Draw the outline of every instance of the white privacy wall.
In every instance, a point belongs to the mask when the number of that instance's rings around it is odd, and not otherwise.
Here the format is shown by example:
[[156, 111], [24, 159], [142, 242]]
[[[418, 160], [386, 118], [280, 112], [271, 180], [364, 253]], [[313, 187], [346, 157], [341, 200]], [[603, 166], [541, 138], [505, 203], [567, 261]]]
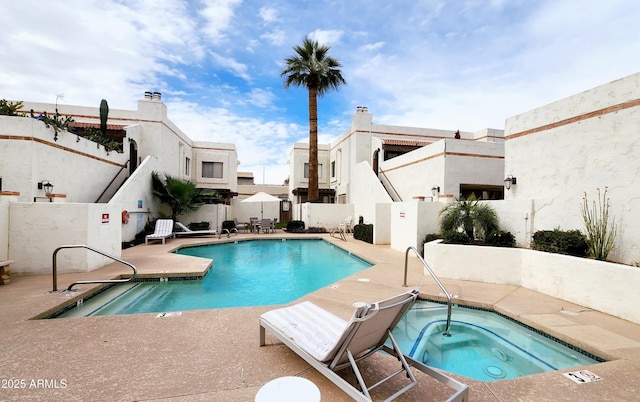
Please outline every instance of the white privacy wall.
[[[122, 226], [119, 206], [106, 204], [44, 203], [9, 203], [9, 217], [12, 226], [20, 227], [21, 230], [11, 231], [9, 235], [10, 258], [15, 262], [10, 266], [13, 274], [50, 274], [52, 270], [52, 256], [55, 249], [63, 245], [85, 244], [118, 257], [121, 253], [121, 236]], [[90, 271], [113, 261], [105, 257], [79, 249], [59, 251], [58, 266], [58, 273]]]
[[614, 260], [629, 263], [640, 261], [640, 231], [637, 226], [640, 221], [640, 198], [637, 193], [640, 188], [640, 73], [621, 79], [507, 119], [505, 133], [505, 174], [511, 174], [517, 178], [517, 185], [505, 193], [505, 199], [532, 200], [532, 212], [529, 217], [533, 230], [572, 229], [583, 229], [583, 223], [580, 208], [584, 192], [592, 200], [597, 199], [597, 189], [608, 187], [612, 213], [620, 228], [616, 249], [611, 256]]

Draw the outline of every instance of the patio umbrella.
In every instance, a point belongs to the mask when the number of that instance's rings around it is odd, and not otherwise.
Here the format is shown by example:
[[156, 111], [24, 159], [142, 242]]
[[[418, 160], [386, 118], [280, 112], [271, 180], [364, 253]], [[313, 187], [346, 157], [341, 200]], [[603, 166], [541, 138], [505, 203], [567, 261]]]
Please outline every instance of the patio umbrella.
[[280, 201], [280, 199], [274, 196], [264, 192], [257, 192], [257, 193], [245, 199], [240, 201], [241, 202], [260, 202], [261, 204], [261, 220], [263, 217], [263, 203], [266, 202], [271, 202]]

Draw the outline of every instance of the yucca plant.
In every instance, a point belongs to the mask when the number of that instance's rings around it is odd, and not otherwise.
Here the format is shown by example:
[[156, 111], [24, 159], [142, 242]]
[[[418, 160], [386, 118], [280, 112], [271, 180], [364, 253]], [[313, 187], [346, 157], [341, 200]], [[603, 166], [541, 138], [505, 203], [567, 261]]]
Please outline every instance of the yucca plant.
[[615, 241], [617, 234], [617, 226], [615, 222], [615, 217], [609, 215], [610, 203], [610, 198], [607, 197], [608, 187], [605, 188], [603, 193], [597, 188], [598, 198], [590, 203], [586, 191], [584, 194], [581, 208], [587, 240], [590, 255], [596, 259], [604, 261], [615, 246]]

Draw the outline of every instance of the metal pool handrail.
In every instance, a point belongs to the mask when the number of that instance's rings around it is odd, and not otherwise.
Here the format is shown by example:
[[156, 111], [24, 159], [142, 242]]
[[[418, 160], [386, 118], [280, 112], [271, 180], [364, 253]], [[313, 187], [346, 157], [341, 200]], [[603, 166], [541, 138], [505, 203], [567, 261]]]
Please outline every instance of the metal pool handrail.
[[61, 249], [76, 248], [84, 248], [112, 259], [130, 267], [133, 271], [133, 275], [129, 278], [116, 280], [101, 280], [79, 281], [73, 282], [67, 289], [67, 291], [71, 291], [72, 287], [78, 284], [99, 283], [119, 283], [128, 282], [134, 279], [137, 275], [137, 271], [134, 265], [126, 261], [102, 251], [86, 245], [64, 245], [57, 248], [53, 253], [53, 266], [52, 270], [53, 282], [53, 292], [57, 291], [57, 254]]
[[433, 278], [437, 284], [444, 293], [447, 299], [447, 318], [445, 332], [442, 334], [445, 336], [451, 336], [450, 331], [451, 315], [452, 305], [451, 296], [442, 283], [430, 267], [422, 257], [416, 248], [410, 245], [405, 252], [404, 280], [403, 286], [407, 287], [408, 258], [409, 250], [413, 250], [416, 255]]

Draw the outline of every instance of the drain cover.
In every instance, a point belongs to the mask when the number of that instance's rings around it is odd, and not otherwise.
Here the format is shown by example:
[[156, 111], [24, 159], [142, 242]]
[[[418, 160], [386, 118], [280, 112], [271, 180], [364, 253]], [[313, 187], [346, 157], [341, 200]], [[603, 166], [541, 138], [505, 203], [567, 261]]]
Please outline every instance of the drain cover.
[[503, 378], [506, 376], [506, 372], [500, 368], [495, 366], [488, 366], [484, 368], [483, 367], [483, 372], [487, 375], [494, 378]]

